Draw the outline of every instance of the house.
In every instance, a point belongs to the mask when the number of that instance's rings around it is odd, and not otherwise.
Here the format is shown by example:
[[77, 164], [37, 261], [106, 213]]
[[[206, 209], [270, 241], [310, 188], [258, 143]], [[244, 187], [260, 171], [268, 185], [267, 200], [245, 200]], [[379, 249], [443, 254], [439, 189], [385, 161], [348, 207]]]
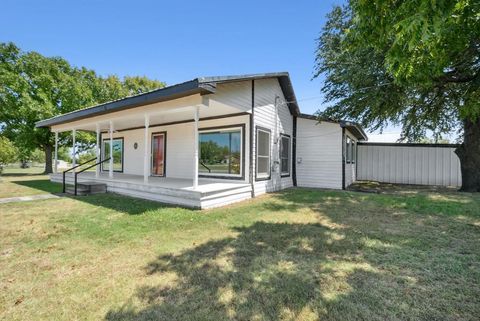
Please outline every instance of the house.
[[[313, 116], [301, 114], [288, 72], [236, 76], [204, 77], [134, 96], [65, 114], [38, 122], [36, 127], [48, 127], [56, 134], [55, 161], [58, 147], [58, 133], [68, 131], [73, 135], [73, 153], [75, 153], [75, 137], [77, 131], [96, 132], [97, 142], [96, 159], [90, 162], [95, 171], [78, 173], [75, 168], [64, 175], [67, 184], [92, 182], [105, 184], [107, 191], [163, 202], [198, 208], [216, 207], [294, 186], [321, 187], [342, 189], [355, 180], [355, 143], [368, 138], [358, 125], [350, 122], [319, 121]], [[60, 182], [63, 178], [56, 165], [50, 180]]]

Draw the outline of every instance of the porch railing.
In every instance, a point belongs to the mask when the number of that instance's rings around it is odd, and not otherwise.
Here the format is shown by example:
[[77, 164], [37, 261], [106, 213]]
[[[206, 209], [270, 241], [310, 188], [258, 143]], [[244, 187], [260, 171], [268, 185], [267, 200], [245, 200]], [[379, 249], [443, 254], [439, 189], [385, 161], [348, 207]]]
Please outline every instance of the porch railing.
[[205, 164], [201, 161], [199, 162], [200, 164], [201, 165], [208, 170], [209, 173], [211, 173], [211, 169]]
[[76, 197], [77, 193], [77, 178], [78, 174], [82, 173], [87, 170], [103, 163], [110, 160], [110, 158], [108, 158], [101, 161], [87, 167], [86, 167], [79, 171], [74, 173], [74, 194]]
[[84, 165], [91, 162], [92, 161], [97, 159], [96, 157], [94, 158], [89, 160], [83, 163], [77, 165], [71, 168], [64, 171], [63, 172], [62, 190], [63, 193], [65, 193], [66, 189], [66, 173], [72, 171], [72, 170]]

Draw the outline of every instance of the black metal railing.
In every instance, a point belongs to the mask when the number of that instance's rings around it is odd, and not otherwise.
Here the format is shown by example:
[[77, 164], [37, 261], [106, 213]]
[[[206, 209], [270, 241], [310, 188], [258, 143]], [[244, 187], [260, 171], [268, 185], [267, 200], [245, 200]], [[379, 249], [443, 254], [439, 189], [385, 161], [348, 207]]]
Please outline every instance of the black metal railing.
[[89, 160], [83, 163], [77, 165], [71, 168], [64, 171], [63, 170], [63, 175], [62, 190], [64, 194], [66, 190], [66, 173], [72, 171], [72, 170], [84, 165], [91, 162], [92, 161], [97, 159], [96, 157], [94, 158]]
[[208, 170], [209, 173], [211, 173], [211, 169], [201, 161], [199, 161], [200, 165], [201, 165]]
[[107, 158], [90, 166], [86, 167], [79, 171], [74, 173], [74, 194], [76, 197], [77, 193], [77, 178], [78, 174], [79, 174], [87, 170], [103, 163], [110, 160], [110, 158]]

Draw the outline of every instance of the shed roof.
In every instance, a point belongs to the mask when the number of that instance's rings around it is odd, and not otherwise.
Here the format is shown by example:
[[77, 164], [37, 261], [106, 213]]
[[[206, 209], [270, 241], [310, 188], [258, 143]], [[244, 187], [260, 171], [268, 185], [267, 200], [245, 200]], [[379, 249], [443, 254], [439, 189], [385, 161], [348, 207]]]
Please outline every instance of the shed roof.
[[192, 80], [140, 94], [82, 109], [43, 120], [36, 123], [36, 127], [48, 127], [100, 115], [137, 107], [145, 105], [179, 98], [199, 93], [202, 94], [211, 94], [216, 92], [216, 83], [221, 83], [272, 78], [277, 78], [286, 100], [291, 113], [298, 116], [300, 112], [298, 105], [288, 72], [277, 72], [275, 73], [268, 73], [226, 76], [198, 77]]
[[340, 127], [348, 129], [357, 139], [367, 141], [368, 137], [361, 125], [355, 122], [350, 121], [346, 120], [336, 120], [327, 118], [323, 118], [313, 115], [307, 114], [303, 114], [303, 113], [298, 115], [299, 118], [314, 120], [319, 122], [324, 121], [334, 123], [336, 123], [340, 125]]

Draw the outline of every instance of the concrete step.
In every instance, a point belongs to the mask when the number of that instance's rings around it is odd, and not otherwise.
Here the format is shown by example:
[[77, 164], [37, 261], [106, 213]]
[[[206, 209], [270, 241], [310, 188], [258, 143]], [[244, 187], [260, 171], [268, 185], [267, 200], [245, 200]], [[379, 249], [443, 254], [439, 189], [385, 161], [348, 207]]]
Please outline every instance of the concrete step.
[[[80, 182], [82, 183], [77, 183], [77, 195], [84, 195], [93, 194], [106, 193], [107, 189], [107, 185], [103, 183], [95, 182]], [[66, 193], [70, 194], [74, 194], [75, 192], [74, 187], [73, 185], [70, 185], [66, 186]]]

